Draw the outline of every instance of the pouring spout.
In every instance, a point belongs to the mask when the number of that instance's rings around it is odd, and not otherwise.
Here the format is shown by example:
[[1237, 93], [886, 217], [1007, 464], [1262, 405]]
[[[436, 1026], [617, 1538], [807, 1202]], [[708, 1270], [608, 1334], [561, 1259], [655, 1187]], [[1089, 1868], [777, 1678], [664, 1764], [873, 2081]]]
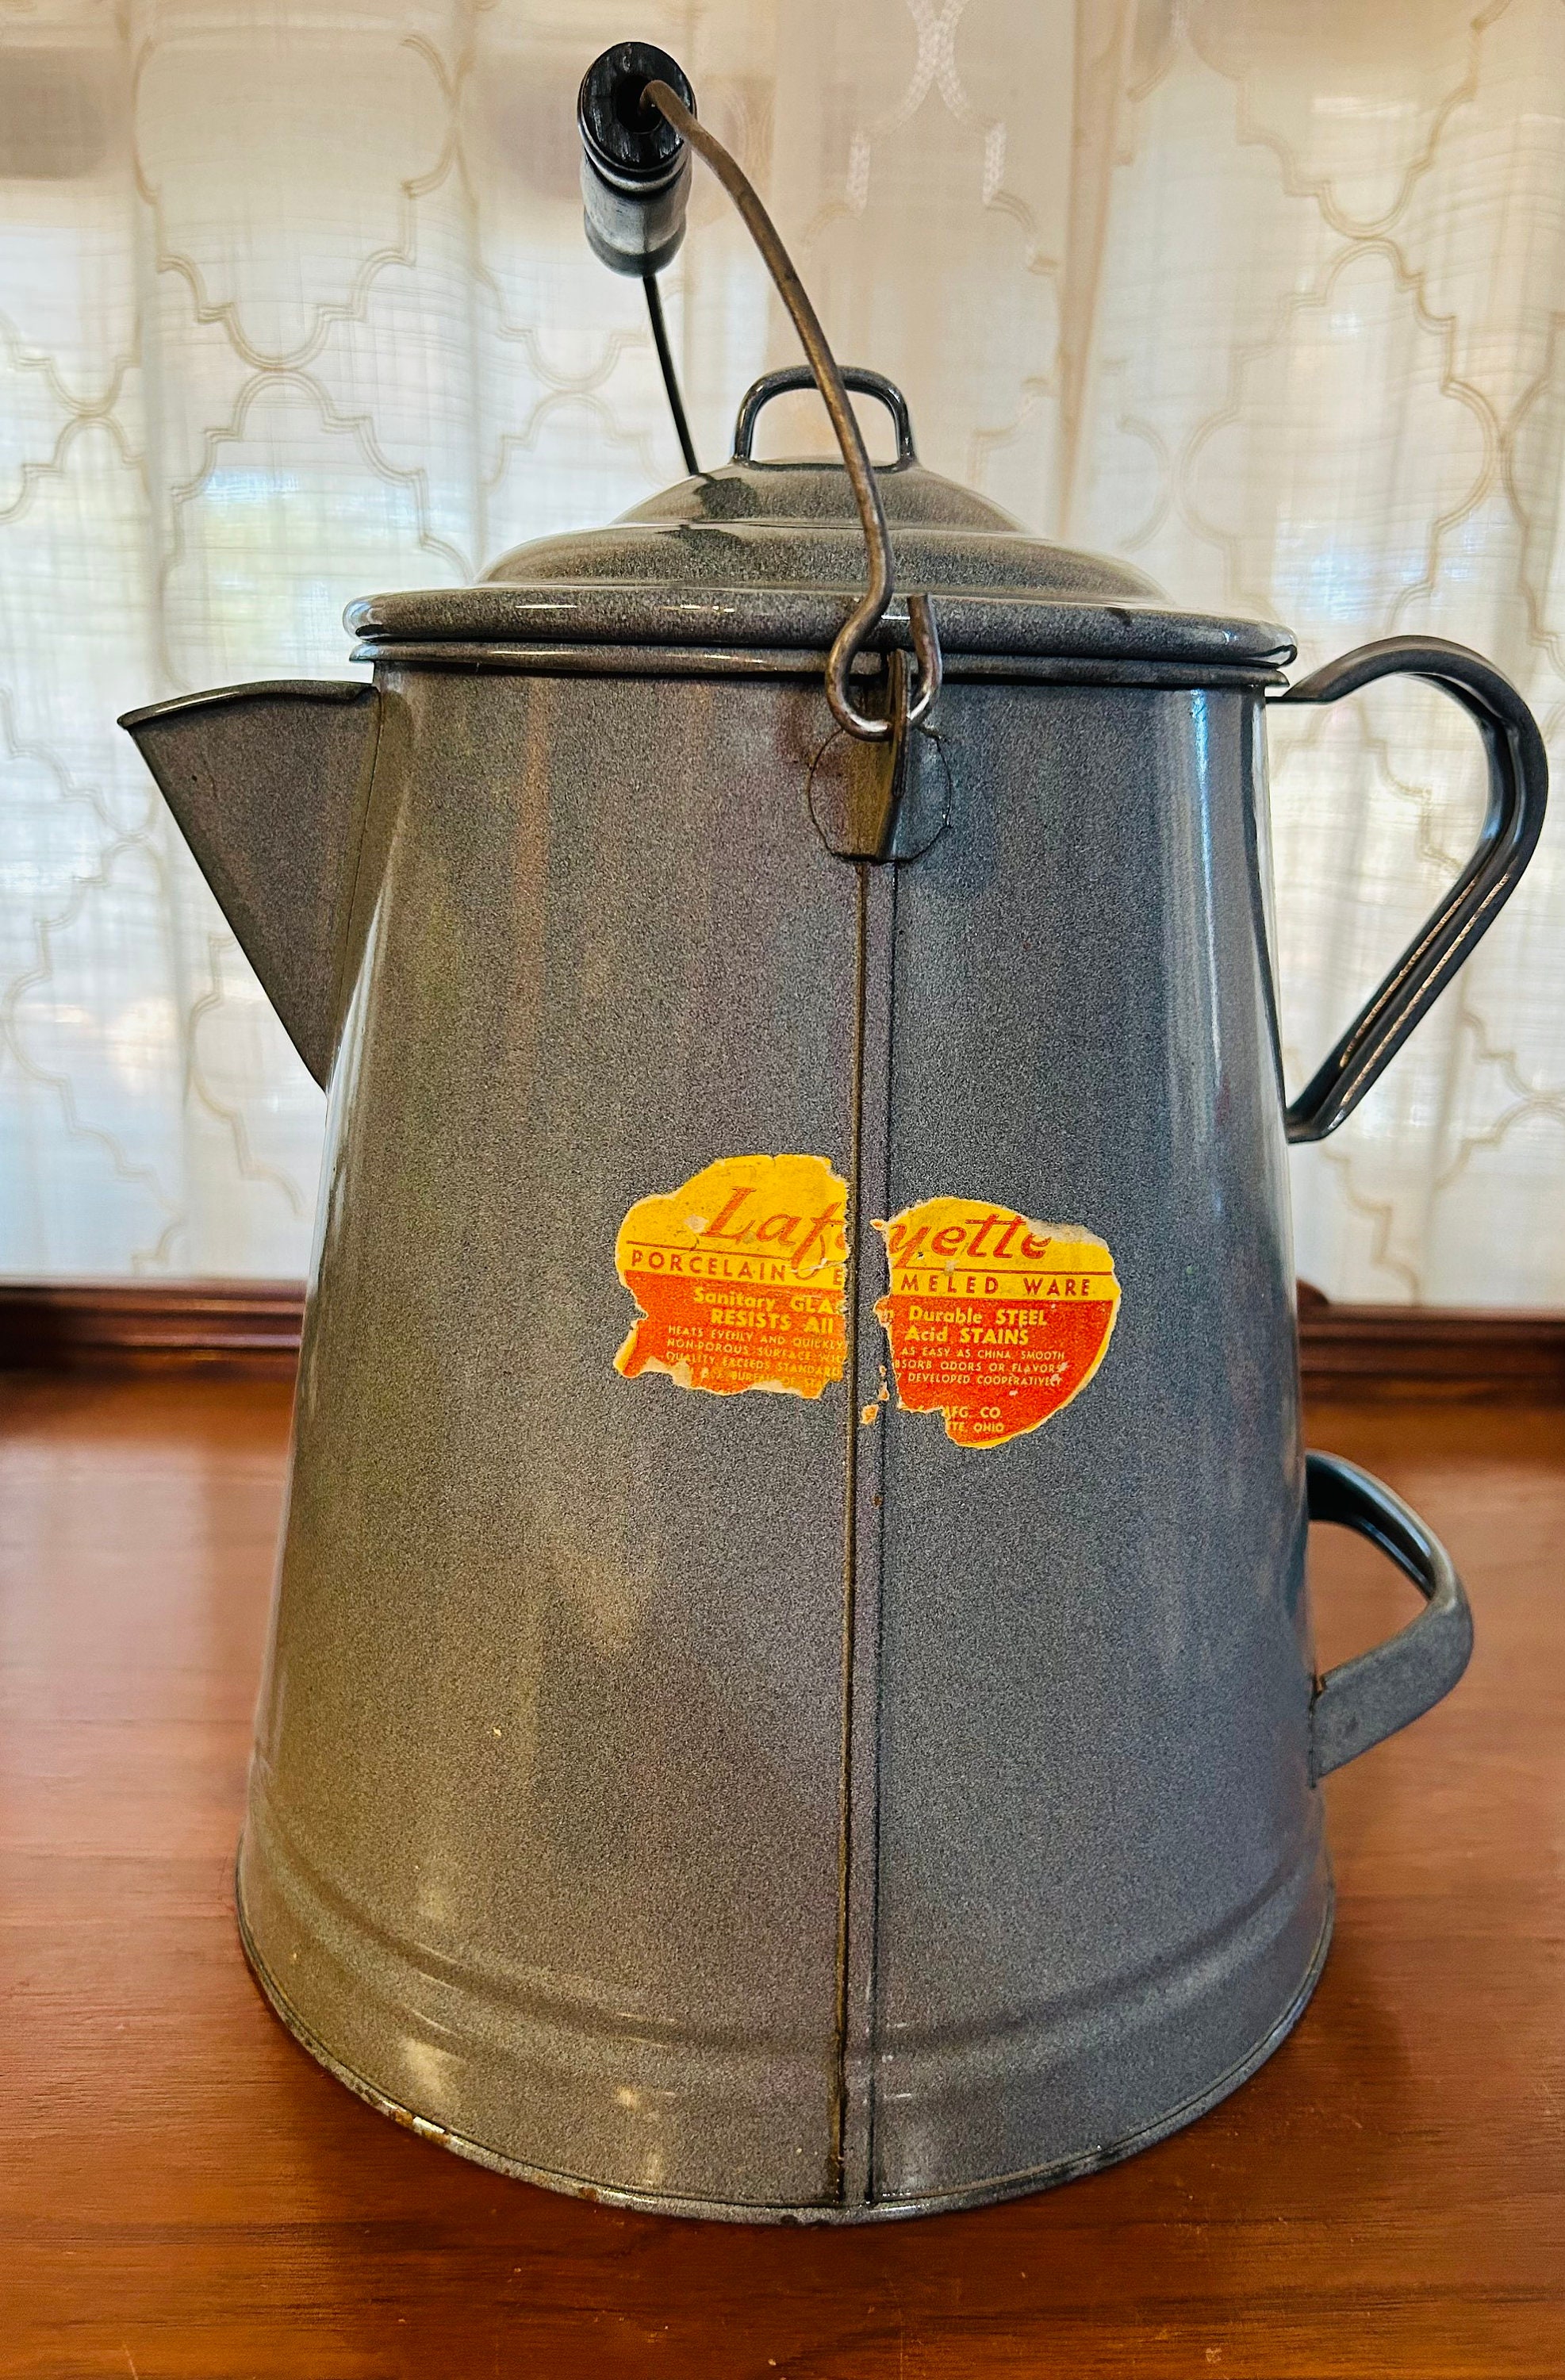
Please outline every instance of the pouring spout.
[[340, 981], [378, 737], [380, 705], [375, 687], [362, 681], [248, 684], [129, 711], [118, 722], [135, 739], [241, 947], [309, 1070], [324, 1087], [334, 1059], [346, 989]]

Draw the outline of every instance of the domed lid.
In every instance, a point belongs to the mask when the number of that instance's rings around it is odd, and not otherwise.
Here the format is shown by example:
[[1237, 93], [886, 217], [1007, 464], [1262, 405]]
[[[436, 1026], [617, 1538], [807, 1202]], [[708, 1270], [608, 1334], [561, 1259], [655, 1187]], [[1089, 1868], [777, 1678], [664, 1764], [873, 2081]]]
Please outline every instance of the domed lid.
[[[349, 606], [346, 621], [364, 639], [363, 659], [391, 642], [595, 642], [818, 650], [829, 644], [867, 582], [865, 537], [846, 470], [835, 460], [758, 462], [751, 453], [756, 417], [769, 396], [810, 376], [790, 371], [757, 382], [741, 407], [731, 462], [665, 490], [605, 528], [541, 539], [514, 549], [475, 588], [376, 596]], [[854, 370], [843, 378], [882, 398], [897, 425], [898, 457], [875, 470], [894, 553], [896, 595], [870, 645], [907, 644], [906, 593], [930, 594], [943, 651], [1197, 662], [1268, 671], [1292, 658], [1292, 638], [1273, 625], [1176, 611], [1162, 601], [1151, 581], [1127, 565], [1038, 539], [987, 499], [918, 464], [902, 394], [877, 375]]]

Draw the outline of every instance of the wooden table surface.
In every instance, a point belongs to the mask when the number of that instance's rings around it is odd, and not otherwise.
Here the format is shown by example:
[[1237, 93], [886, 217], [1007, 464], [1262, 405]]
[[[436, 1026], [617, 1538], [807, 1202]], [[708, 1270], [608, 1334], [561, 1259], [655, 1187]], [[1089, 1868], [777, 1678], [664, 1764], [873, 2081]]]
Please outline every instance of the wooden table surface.
[[[1311, 1439], [1376, 1467], [1441, 1530], [1469, 1580], [1479, 1632], [1473, 1670], [1449, 1704], [1328, 1785], [1341, 1892], [1337, 1940], [1316, 1999], [1292, 2039], [1252, 2082], [1194, 2128], [1116, 2169], [1039, 2198], [932, 2220], [828, 2233], [734, 2228], [616, 2213], [494, 2178], [404, 2133], [352, 2098], [297, 2049], [261, 2005], [238, 1953], [229, 1888], [283, 1468], [288, 1390], [279, 1384], [169, 1378], [9, 1381], [0, 1453], [0, 1886], [4, 2157], [0, 2162], [0, 2374], [52, 2380], [431, 2380], [589, 2374], [610, 2380], [907, 2380], [1214, 2374], [1559, 2380], [1565, 2357], [1565, 1411], [1344, 1407], [1313, 1415]], [[1330, 1532], [1315, 1557], [1322, 1657], [1339, 1658], [1407, 1617], [1413, 1594], [1369, 1551]]]

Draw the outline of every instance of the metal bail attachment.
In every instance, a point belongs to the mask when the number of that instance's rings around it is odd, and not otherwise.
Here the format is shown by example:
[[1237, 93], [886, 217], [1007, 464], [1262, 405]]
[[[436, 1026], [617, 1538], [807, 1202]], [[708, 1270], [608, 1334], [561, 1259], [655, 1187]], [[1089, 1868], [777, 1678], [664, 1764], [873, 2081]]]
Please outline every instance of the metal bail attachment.
[[908, 705], [909, 662], [904, 651], [893, 649], [887, 656], [884, 678], [888, 735], [873, 742], [838, 729], [818, 751], [808, 779], [808, 803], [813, 821], [828, 852], [845, 859], [878, 861], [914, 859], [930, 847], [950, 821], [951, 781], [940, 738], [916, 725], [917, 705]]

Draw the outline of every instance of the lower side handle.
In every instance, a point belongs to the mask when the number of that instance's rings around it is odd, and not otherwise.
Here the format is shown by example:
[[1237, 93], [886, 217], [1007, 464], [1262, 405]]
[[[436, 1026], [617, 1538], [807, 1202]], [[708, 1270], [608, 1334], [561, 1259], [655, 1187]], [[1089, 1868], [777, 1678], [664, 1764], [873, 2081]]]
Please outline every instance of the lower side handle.
[[1425, 1597], [1427, 1608], [1395, 1635], [1327, 1672], [1319, 1681], [1311, 1708], [1310, 1764], [1314, 1782], [1418, 1718], [1451, 1690], [1466, 1668], [1473, 1645], [1473, 1618], [1461, 1580], [1447, 1552], [1410, 1507], [1377, 1478], [1339, 1457], [1311, 1452], [1306, 1457], [1308, 1520], [1339, 1524], [1369, 1538], [1410, 1578]]

